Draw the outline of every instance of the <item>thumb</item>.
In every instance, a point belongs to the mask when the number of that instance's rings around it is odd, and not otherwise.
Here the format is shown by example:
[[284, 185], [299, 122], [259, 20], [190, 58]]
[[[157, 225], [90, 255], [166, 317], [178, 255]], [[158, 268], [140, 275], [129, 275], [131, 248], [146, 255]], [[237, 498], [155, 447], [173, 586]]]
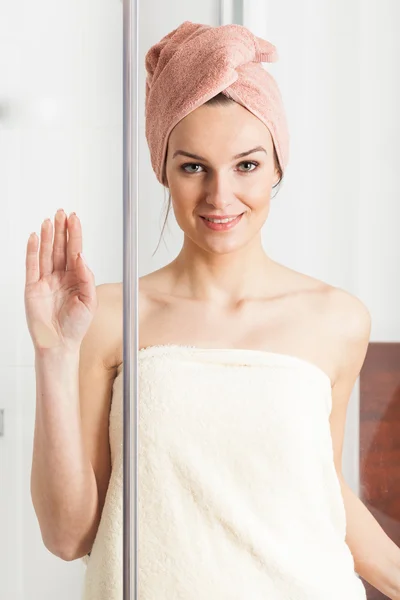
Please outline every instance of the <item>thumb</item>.
[[92, 302], [95, 288], [93, 280], [92, 274], [83, 257], [82, 253], [78, 253], [77, 257], [76, 266], [76, 272], [78, 277], [80, 281], [79, 288], [80, 286], [80, 293], [79, 295], [81, 300], [88, 304]]

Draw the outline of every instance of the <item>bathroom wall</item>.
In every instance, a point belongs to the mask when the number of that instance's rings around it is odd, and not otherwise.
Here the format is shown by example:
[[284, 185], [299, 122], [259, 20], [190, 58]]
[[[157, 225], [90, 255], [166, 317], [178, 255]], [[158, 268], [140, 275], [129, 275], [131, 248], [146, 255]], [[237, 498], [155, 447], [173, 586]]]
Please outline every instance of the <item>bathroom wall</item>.
[[33, 3], [0, 2], [0, 189], [2, 225], [0, 249], [2, 271], [0, 301], [0, 328], [3, 336], [0, 351], [0, 374], [2, 385], [0, 408], [4, 409], [4, 436], [0, 438], [0, 599], [5, 600], [79, 600], [84, 568], [82, 561], [65, 562], [51, 554], [44, 546], [30, 496], [30, 482], [36, 397], [33, 348], [25, 320], [24, 299], [26, 242], [33, 230], [39, 235], [42, 220], [53, 217], [58, 208], [77, 213], [82, 222], [84, 252], [98, 283], [122, 281], [122, 3], [118, 0], [93, 2], [39, 0]]
[[[0, 438], [0, 598], [6, 600], [79, 600], [85, 566], [81, 561], [66, 562], [54, 556], [44, 547], [30, 495], [30, 479], [35, 411], [35, 387], [34, 354], [25, 319], [24, 300], [26, 242], [33, 230], [39, 235], [42, 220], [53, 217], [58, 208], [77, 213], [81, 220], [83, 231], [83, 251], [98, 283], [122, 281], [122, 1], [93, 2], [39, 0], [34, 3], [0, 3], [0, 194], [3, 223], [0, 245], [2, 271], [0, 301], [0, 327], [2, 334], [0, 353], [0, 374], [2, 385], [0, 408], [4, 410], [4, 436]], [[140, 75], [143, 92], [141, 99], [144, 108], [144, 55], [150, 45], [185, 18], [217, 25], [219, 13], [219, 1], [205, 0], [200, 5], [181, 7], [177, 1], [140, 3]], [[142, 178], [140, 260], [142, 273], [146, 268], [144, 262], [150, 248], [146, 244], [146, 230], [159, 234], [158, 221], [154, 218], [159, 208], [153, 184], [147, 188], [145, 180], [154, 178], [147, 155], [147, 146], [141, 143]], [[144, 122], [140, 134], [144, 140]]]

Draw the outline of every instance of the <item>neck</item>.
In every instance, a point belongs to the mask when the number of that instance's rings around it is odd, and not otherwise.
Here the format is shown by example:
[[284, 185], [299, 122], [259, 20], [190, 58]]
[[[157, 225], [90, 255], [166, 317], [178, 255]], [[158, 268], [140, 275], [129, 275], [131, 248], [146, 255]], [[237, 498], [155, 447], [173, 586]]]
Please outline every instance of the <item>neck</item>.
[[268, 284], [268, 279], [274, 263], [266, 254], [261, 243], [261, 236], [247, 245], [235, 251], [221, 253], [205, 251], [190, 240], [185, 238], [183, 246], [177, 257], [170, 265], [175, 293], [178, 289], [180, 294], [201, 300], [208, 301], [222, 305], [237, 303], [247, 298], [254, 298], [264, 295]]

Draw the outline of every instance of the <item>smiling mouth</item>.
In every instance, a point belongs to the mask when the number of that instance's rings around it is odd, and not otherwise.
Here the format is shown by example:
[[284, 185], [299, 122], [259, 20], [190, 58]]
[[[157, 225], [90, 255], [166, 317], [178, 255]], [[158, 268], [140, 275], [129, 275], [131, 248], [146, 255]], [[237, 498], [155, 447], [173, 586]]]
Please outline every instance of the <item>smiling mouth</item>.
[[244, 212], [236, 216], [224, 217], [207, 217], [199, 215], [202, 220], [204, 225], [206, 228], [215, 232], [221, 232], [233, 230], [238, 224], [242, 219]]
[[242, 214], [234, 215], [230, 215], [215, 217], [209, 217], [201, 215], [199, 215], [201, 218], [207, 221], [215, 223], [228, 223], [233, 221], [245, 213], [240, 213]]

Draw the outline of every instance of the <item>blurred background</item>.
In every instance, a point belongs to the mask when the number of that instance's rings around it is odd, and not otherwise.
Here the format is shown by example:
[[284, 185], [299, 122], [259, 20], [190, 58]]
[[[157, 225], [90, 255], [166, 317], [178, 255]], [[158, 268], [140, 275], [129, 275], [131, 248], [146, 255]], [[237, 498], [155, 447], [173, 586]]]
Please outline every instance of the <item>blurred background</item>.
[[[263, 233], [265, 248], [275, 260], [356, 294], [370, 309], [373, 324], [371, 341], [396, 343], [400, 341], [400, 305], [398, 224], [400, 220], [398, 150], [400, 131], [399, 0], [204, 0], [198, 3], [140, 1], [139, 118], [139, 262], [140, 276], [154, 270], [176, 257], [183, 238], [171, 212], [162, 242], [155, 256], [168, 196], [153, 174], [144, 130], [145, 52], [160, 38], [186, 20], [214, 25], [239, 22], [276, 45], [281, 60], [268, 66], [281, 88], [291, 133], [291, 157], [284, 181], [272, 202], [271, 212]], [[0, 367], [2, 390], [0, 401], [0, 598], [6, 600], [79, 600], [85, 566], [81, 561], [65, 562], [51, 554], [44, 545], [29, 494], [35, 410], [34, 353], [24, 315], [25, 251], [30, 232], [39, 234], [42, 220], [53, 217], [58, 208], [76, 212], [81, 220], [84, 238], [83, 251], [98, 284], [122, 281], [123, 260], [122, 233], [122, 126], [122, 0], [9, 2], [0, 0], [0, 200], [2, 209], [0, 323], [1, 332]], [[360, 399], [358, 382], [354, 389], [347, 418], [343, 470], [350, 487], [360, 493]]]

